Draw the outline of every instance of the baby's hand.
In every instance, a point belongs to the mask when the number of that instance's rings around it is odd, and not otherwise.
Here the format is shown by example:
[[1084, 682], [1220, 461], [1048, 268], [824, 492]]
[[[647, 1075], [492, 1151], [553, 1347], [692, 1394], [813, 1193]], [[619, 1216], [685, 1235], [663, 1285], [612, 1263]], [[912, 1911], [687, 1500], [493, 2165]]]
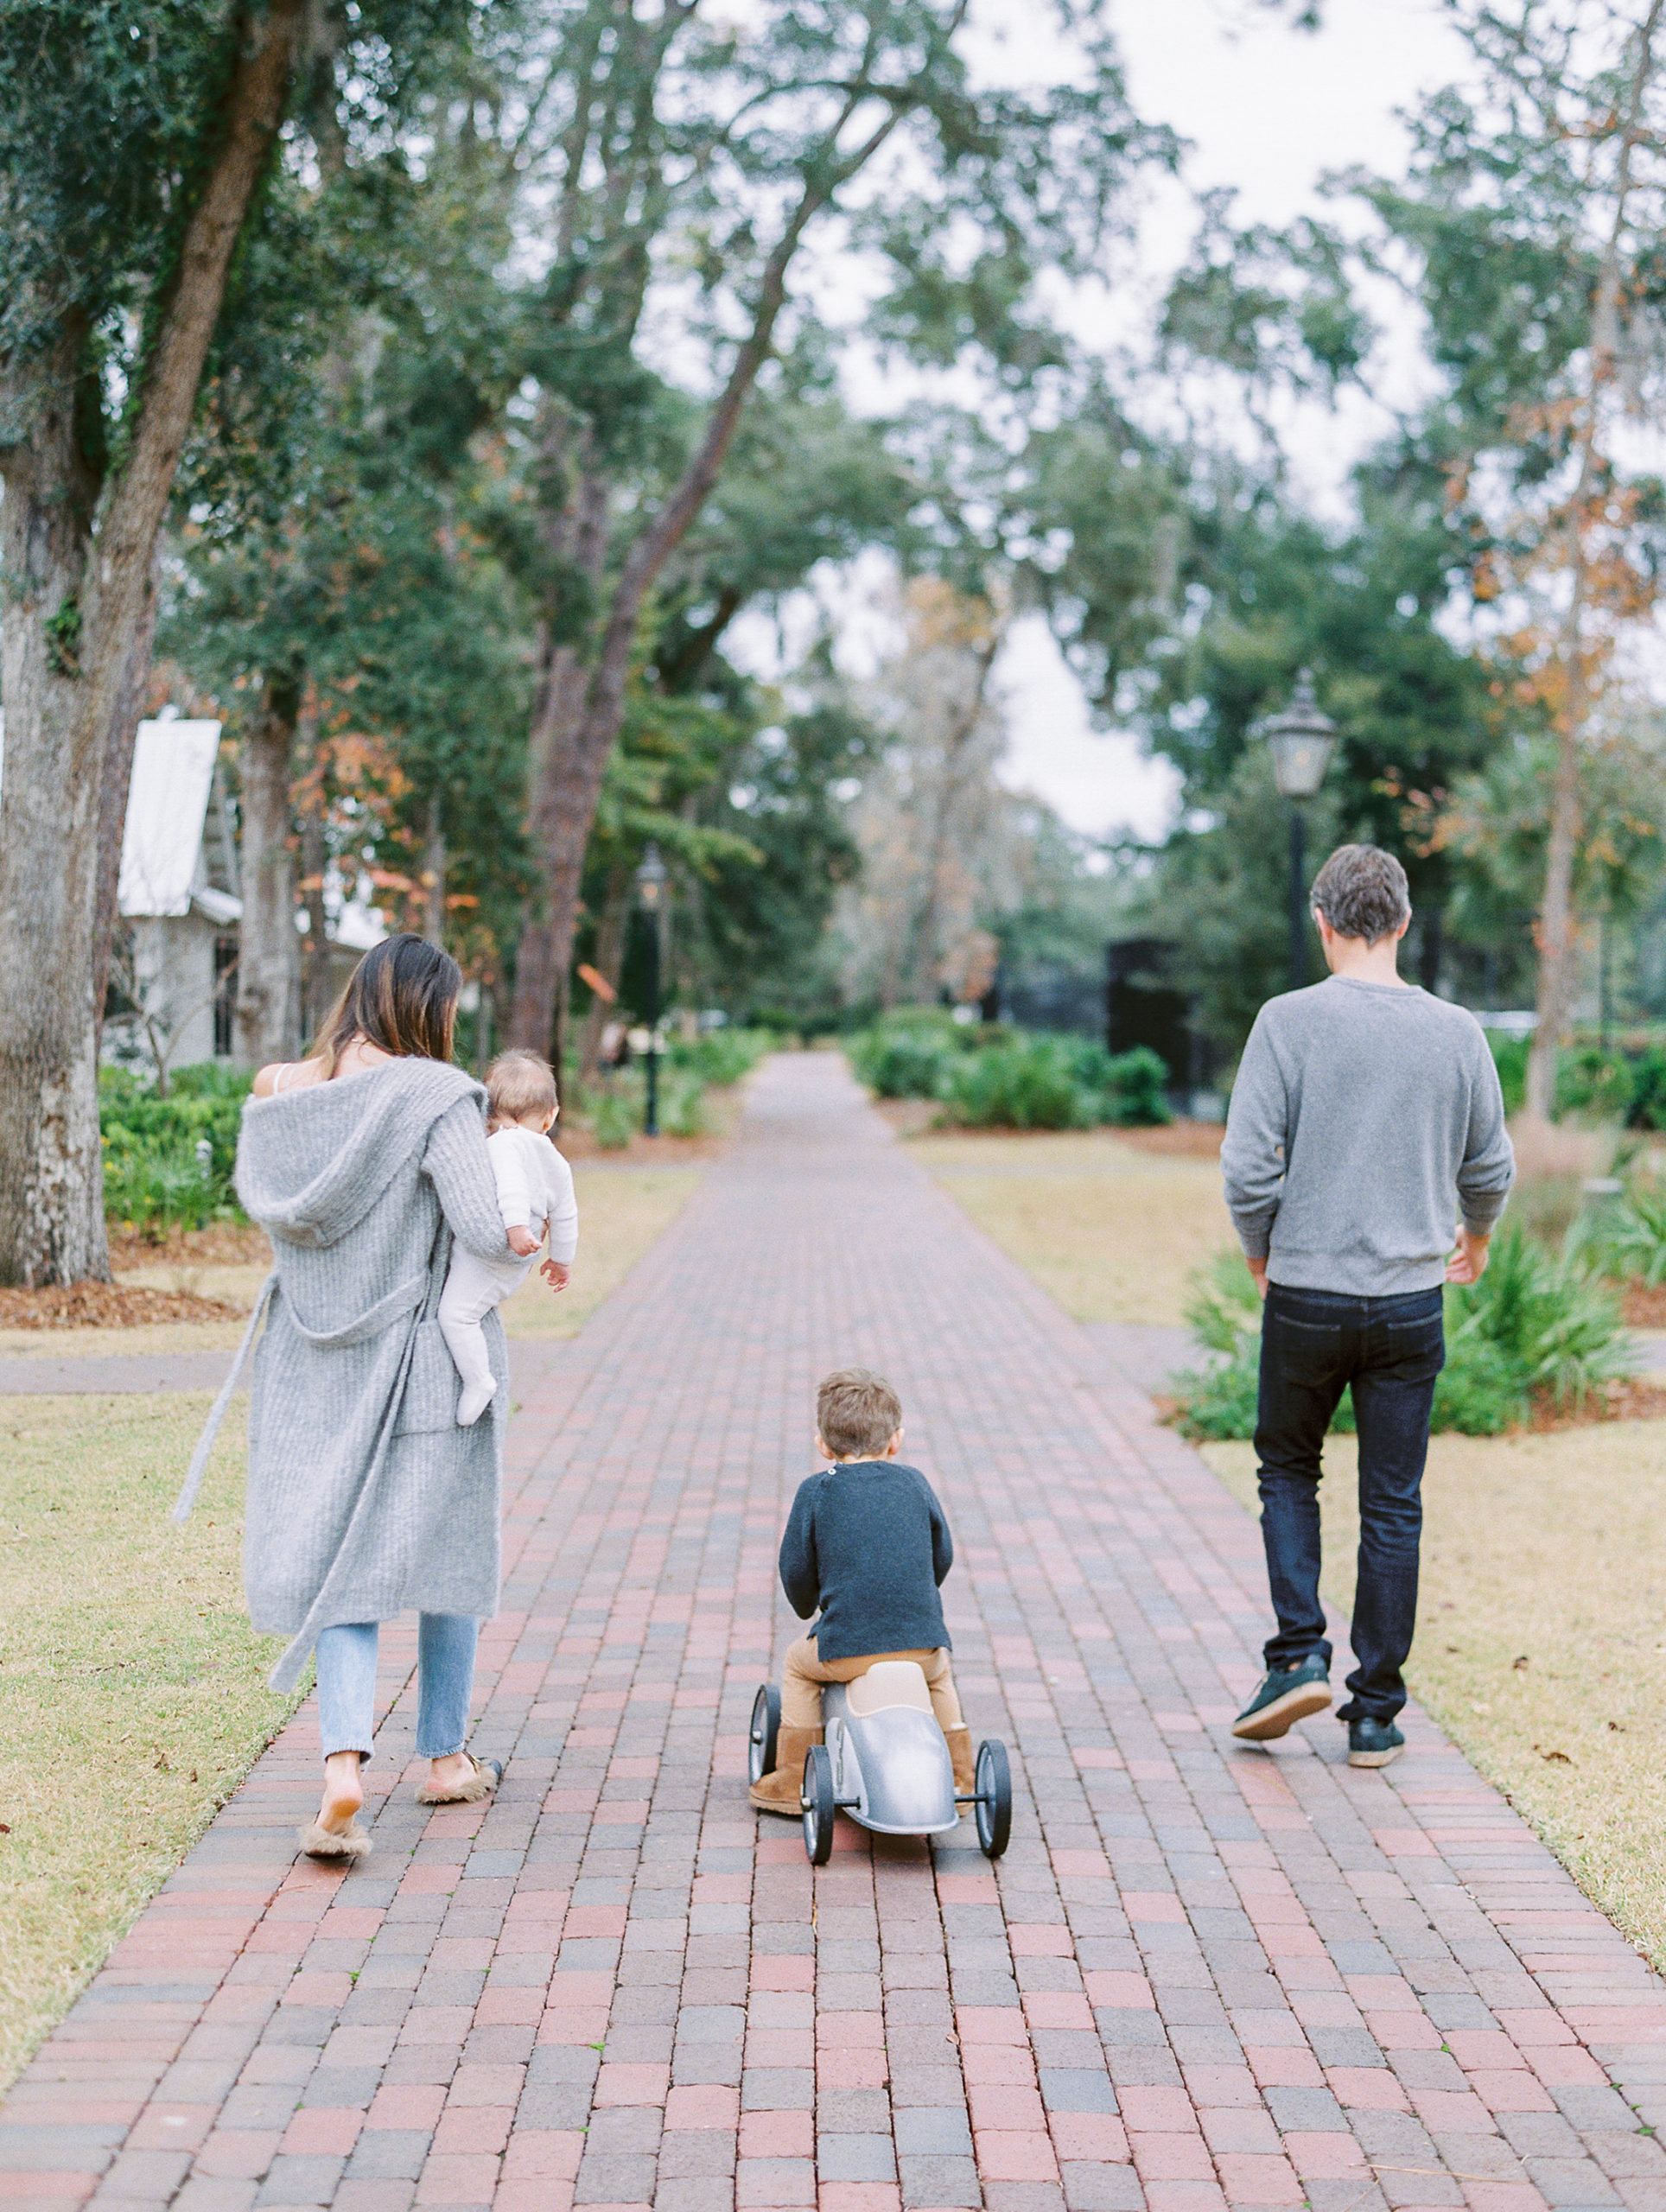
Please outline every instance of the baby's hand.
[[543, 1262], [538, 1272], [550, 1284], [552, 1289], [558, 1293], [565, 1288], [570, 1277], [570, 1264], [550, 1258]]
[[506, 1235], [511, 1249], [519, 1257], [530, 1256], [539, 1249], [543, 1240], [524, 1226], [517, 1225], [508, 1229]]

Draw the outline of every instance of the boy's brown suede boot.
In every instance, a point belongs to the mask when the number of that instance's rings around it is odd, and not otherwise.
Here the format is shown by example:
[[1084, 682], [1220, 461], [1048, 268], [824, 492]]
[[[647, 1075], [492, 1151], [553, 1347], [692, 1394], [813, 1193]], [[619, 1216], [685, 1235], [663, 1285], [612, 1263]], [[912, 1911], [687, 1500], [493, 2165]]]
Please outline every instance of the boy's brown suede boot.
[[951, 1758], [955, 1789], [957, 1796], [970, 1795], [975, 1788], [975, 1755], [968, 1726], [963, 1726], [944, 1732]]
[[748, 1800], [754, 1808], [797, 1820], [801, 1816], [801, 1792], [804, 1761], [810, 1747], [823, 1741], [823, 1730], [782, 1726], [778, 1732], [775, 1768], [750, 1789]]

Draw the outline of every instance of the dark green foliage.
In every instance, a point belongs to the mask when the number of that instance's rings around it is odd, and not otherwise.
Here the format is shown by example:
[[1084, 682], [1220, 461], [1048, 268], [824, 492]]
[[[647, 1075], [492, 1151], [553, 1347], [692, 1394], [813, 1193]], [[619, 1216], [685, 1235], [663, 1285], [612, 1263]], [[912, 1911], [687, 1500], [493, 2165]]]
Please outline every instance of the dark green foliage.
[[1524, 1103], [1526, 1071], [1529, 1046], [1528, 1039], [1513, 1037], [1494, 1029], [1486, 1033], [1499, 1080], [1505, 1113], [1510, 1116], [1520, 1111]]
[[709, 1031], [694, 1041], [673, 1041], [666, 1056], [668, 1065], [705, 1086], [728, 1087], [741, 1081], [765, 1054], [776, 1047], [776, 1034], [769, 1029], [726, 1027]]
[[941, 1099], [963, 1050], [951, 1021], [926, 1014], [916, 1019], [889, 1018], [871, 1030], [848, 1039], [846, 1050], [858, 1077], [881, 1097]]
[[1512, 1225], [1494, 1239], [1489, 1269], [1477, 1286], [1449, 1293], [1449, 1338], [1454, 1347], [1470, 1332], [1493, 1344], [1511, 1364], [1527, 1392], [1548, 1394], [1558, 1406], [1580, 1402], [1599, 1383], [1631, 1371], [1617, 1300], [1595, 1280], [1587, 1264], [1576, 1255], [1556, 1255]]
[[958, 1057], [951, 1066], [942, 1092], [945, 1118], [964, 1127], [1060, 1129], [1089, 1126], [1095, 1118], [1096, 1096], [1078, 1078], [1067, 1043], [1058, 1039], [1018, 1038]]
[[[168, 1096], [160, 1096], [125, 1071], [108, 1066], [100, 1071], [99, 1090], [106, 1211], [115, 1220], [131, 1222], [161, 1236], [171, 1227], [200, 1228], [213, 1221], [241, 1218], [232, 1185], [241, 1113], [251, 1078], [215, 1063], [180, 1070], [172, 1078]], [[206, 1137], [213, 1150], [206, 1173], [195, 1147]]]
[[1160, 1058], [1145, 1048], [1113, 1057], [1095, 1039], [1068, 1036], [1028, 1035], [991, 1026], [962, 1025], [934, 1009], [910, 1008], [887, 1016], [874, 1028], [848, 1039], [846, 1048], [861, 1078], [881, 1096], [926, 1098], [941, 1102], [945, 1120], [967, 1127], [1059, 1129], [1105, 1125], [1148, 1126], [1172, 1119], [1163, 1092], [1167, 1074]]
[[1628, 1120], [1631, 1127], [1656, 1129], [1666, 1128], [1666, 1049], [1651, 1046], [1641, 1052], [1632, 1065], [1632, 1092]]
[[[1555, 1255], [1513, 1227], [1496, 1238], [1490, 1266], [1478, 1286], [1446, 1292], [1447, 1363], [1436, 1388], [1431, 1427], [1472, 1434], [1495, 1434], [1521, 1424], [1540, 1397], [1561, 1408], [1581, 1404], [1594, 1388], [1632, 1371], [1617, 1303], [1579, 1257]], [[1249, 1438], [1254, 1432], [1260, 1336], [1259, 1299], [1238, 1256], [1225, 1253], [1197, 1281], [1186, 1318], [1200, 1342], [1218, 1357], [1211, 1367], [1173, 1377], [1181, 1432], [1199, 1438]], [[1353, 1431], [1352, 1407], [1345, 1393], [1332, 1426], [1338, 1433]]]
[[1639, 1282], [1653, 1289], [1666, 1282], [1666, 1192], [1656, 1183], [1639, 1178], [1631, 1181], [1617, 1200], [1595, 1213], [1582, 1217], [1576, 1230], [1578, 1249], [1608, 1280]]
[[1559, 1057], [1556, 1087], [1557, 1113], [1587, 1113], [1604, 1118], [1628, 1118], [1634, 1095], [1633, 1064], [1622, 1053], [1587, 1046], [1564, 1050]]

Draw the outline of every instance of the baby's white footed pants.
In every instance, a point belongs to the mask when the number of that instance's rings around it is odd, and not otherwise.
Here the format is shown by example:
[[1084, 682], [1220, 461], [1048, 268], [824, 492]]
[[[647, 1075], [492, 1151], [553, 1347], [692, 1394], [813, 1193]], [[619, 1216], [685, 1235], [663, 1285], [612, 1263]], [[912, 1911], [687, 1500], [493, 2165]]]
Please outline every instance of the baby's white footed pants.
[[484, 1261], [459, 1247], [455, 1247], [437, 1313], [440, 1329], [463, 1385], [455, 1417], [458, 1426], [473, 1426], [489, 1406], [497, 1387], [481, 1324], [486, 1313], [517, 1288], [531, 1268], [533, 1259], [514, 1267]]

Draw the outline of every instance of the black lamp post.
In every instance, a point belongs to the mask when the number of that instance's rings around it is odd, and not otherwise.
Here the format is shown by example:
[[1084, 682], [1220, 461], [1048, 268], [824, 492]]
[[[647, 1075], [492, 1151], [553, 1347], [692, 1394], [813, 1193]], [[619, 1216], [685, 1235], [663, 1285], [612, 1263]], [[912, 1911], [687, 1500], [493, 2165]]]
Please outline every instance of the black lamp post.
[[646, 996], [646, 1024], [650, 1036], [646, 1057], [646, 1083], [644, 1131], [648, 1137], [658, 1135], [658, 1024], [660, 1011], [660, 919], [668, 874], [655, 842], [650, 840], [635, 875], [638, 899], [648, 926]]
[[1292, 702], [1282, 713], [1267, 718], [1260, 727], [1271, 751], [1277, 788], [1289, 804], [1289, 988], [1301, 989], [1308, 980], [1305, 804], [1319, 789], [1335, 741], [1336, 725], [1318, 708], [1310, 670], [1300, 671]]

